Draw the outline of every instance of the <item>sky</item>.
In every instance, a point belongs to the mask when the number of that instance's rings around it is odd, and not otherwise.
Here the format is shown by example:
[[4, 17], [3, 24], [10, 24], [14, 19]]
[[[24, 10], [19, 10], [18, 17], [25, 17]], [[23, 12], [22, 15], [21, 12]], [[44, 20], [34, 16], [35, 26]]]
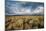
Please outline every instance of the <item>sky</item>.
[[36, 2], [29, 2], [19, 1], [7, 0], [6, 0], [5, 5], [5, 15], [44, 15], [44, 3]]

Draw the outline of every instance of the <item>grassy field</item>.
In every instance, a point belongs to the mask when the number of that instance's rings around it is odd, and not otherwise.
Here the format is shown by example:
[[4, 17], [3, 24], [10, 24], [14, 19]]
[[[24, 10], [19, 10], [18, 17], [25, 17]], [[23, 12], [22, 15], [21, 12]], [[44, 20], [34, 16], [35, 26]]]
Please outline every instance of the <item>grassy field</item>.
[[5, 19], [5, 28], [8, 30], [18, 30], [31, 29], [35, 29], [44, 28], [44, 16], [6, 16]]

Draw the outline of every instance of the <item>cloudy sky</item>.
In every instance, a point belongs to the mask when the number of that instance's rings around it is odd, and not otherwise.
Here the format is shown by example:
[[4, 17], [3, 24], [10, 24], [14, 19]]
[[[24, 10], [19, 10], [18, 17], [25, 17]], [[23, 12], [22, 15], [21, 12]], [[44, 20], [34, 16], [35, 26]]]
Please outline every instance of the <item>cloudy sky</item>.
[[29, 2], [19, 1], [12, 1], [14, 0], [10, 1], [12, 0], [7, 0], [5, 3], [5, 15], [43, 15], [44, 14], [43, 10], [44, 12], [43, 8], [44, 10], [44, 3], [33, 2]]

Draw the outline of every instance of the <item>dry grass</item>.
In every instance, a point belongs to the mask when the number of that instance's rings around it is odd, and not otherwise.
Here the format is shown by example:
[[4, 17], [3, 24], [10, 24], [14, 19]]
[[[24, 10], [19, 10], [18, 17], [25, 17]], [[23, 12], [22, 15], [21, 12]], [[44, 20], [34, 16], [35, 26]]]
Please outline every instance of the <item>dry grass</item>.
[[42, 16], [6, 16], [5, 26], [7, 28], [5, 29], [16, 30], [20, 29], [18, 30], [23, 29], [33, 29], [37, 28], [35, 29], [39, 28], [43, 28], [44, 26], [44, 17]]

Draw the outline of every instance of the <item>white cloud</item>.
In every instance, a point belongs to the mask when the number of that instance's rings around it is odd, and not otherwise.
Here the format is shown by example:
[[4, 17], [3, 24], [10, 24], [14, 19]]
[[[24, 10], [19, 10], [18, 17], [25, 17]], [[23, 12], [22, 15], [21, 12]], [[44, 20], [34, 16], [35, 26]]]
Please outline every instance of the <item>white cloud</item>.
[[26, 14], [30, 14], [31, 12], [31, 10], [30, 9], [22, 8], [20, 9], [18, 9], [14, 11], [16, 14], [20, 14], [21, 15]]
[[43, 15], [44, 11], [43, 9], [45, 9], [41, 6], [39, 6], [34, 10], [32, 11], [29, 9], [22, 8], [21, 11], [22, 12], [16, 12], [16, 14], [17, 14], [24, 15], [22, 14], [26, 15], [27, 13], [27, 15], [38, 14], [36, 15], [40, 14]]
[[6, 13], [6, 15], [27, 15], [38, 14], [36, 15], [40, 14], [43, 15], [44, 11], [43, 13], [44, 9], [43, 11], [44, 8], [42, 6], [38, 6], [35, 10], [31, 11], [31, 7], [30, 9], [28, 8], [23, 8], [22, 6], [22, 8], [10, 7], [11, 12], [10, 10], [10, 12], [11, 14]]
[[42, 16], [44, 12], [44, 8], [41, 6], [39, 6], [31, 13], [36, 14], [42, 14]]

